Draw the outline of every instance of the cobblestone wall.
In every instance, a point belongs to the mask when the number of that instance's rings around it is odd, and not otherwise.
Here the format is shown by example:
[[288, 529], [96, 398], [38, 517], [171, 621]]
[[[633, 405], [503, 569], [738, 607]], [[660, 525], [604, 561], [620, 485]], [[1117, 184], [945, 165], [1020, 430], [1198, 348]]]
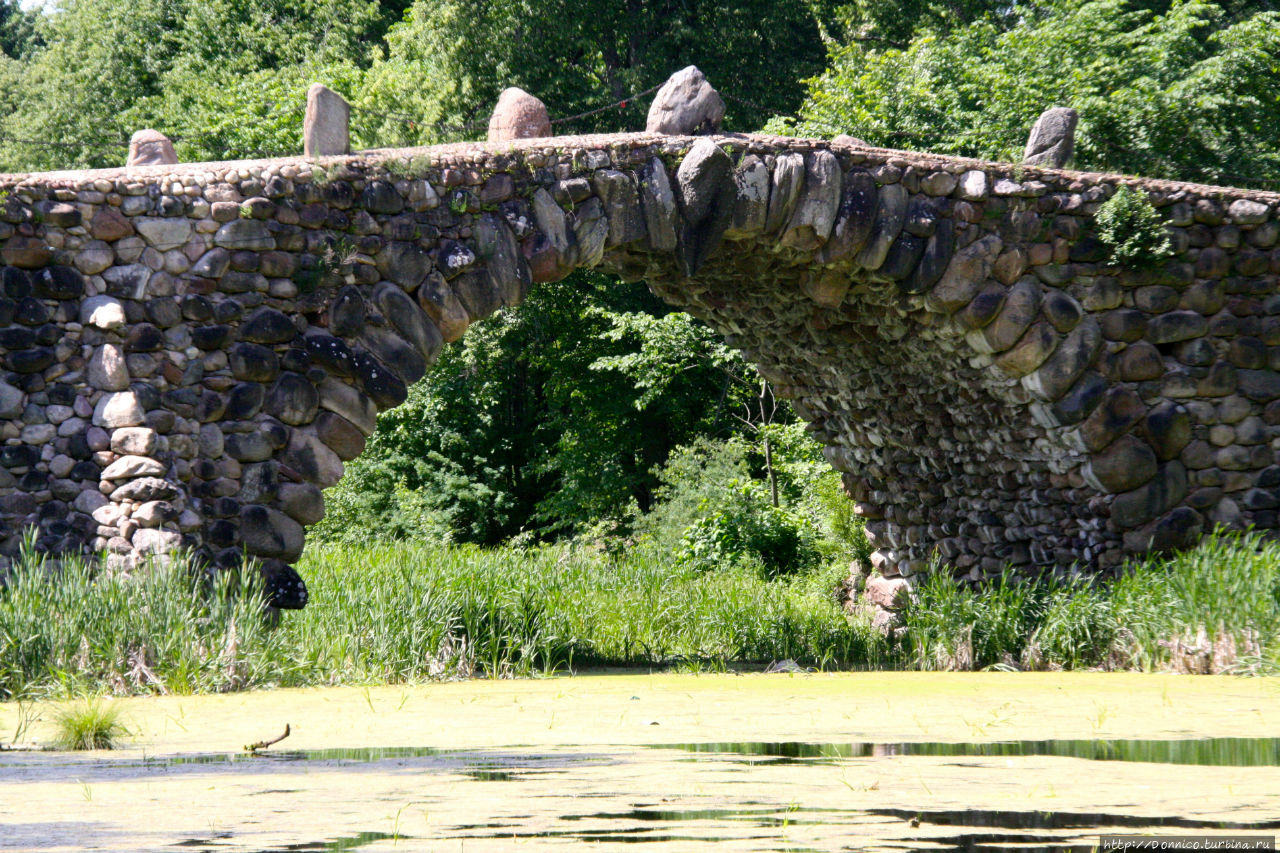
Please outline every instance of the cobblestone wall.
[[[322, 492], [362, 450], [377, 412], [398, 405], [444, 344], [499, 308], [518, 306], [531, 284], [594, 265], [649, 284], [660, 296], [711, 323], [795, 403], [868, 522], [877, 568], [888, 577], [922, 572], [935, 550], [957, 571], [977, 577], [1008, 565], [1113, 568], [1127, 555], [1189, 544], [1214, 523], [1277, 528], [1280, 403], [1280, 225], [1277, 195], [973, 162], [815, 141], [754, 136], [670, 137], [636, 134], [374, 152], [351, 156], [0, 177], [0, 555], [13, 555], [31, 525], [46, 552], [107, 551], [111, 562], [128, 567], [150, 553], [188, 547], [218, 568], [258, 557], [279, 606], [302, 606], [307, 592], [290, 565], [301, 554], [305, 527], [323, 516]], [[1145, 191], [1165, 220], [1174, 255], [1138, 269], [1111, 264], [1093, 216], [1121, 182]]]

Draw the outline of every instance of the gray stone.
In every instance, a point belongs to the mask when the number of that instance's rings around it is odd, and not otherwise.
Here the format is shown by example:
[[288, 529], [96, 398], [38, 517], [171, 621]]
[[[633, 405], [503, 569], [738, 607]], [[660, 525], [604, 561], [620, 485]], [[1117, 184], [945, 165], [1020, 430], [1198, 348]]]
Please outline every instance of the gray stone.
[[980, 170], [970, 170], [960, 176], [955, 193], [961, 199], [969, 201], [981, 201], [986, 199], [990, 191], [990, 183], [987, 174]]
[[902, 231], [909, 196], [906, 189], [898, 182], [880, 188], [877, 199], [876, 212], [871, 232], [862, 250], [855, 259], [855, 264], [865, 270], [874, 272], [882, 266], [894, 241]]
[[301, 555], [304, 543], [303, 528], [294, 519], [276, 509], [251, 503], [240, 510], [240, 531], [245, 550], [256, 556], [292, 561], [297, 560]]
[[315, 418], [319, 402], [319, 394], [315, 386], [300, 374], [285, 372], [279, 378], [267, 394], [263, 407], [264, 411], [286, 424], [297, 425], [309, 423]]
[[1111, 507], [1111, 522], [1118, 530], [1129, 530], [1154, 519], [1174, 506], [1186, 496], [1187, 488], [1186, 468], [1179, 461], [1172, 461], [1160, 466], [1156, 476], [1146, 484], [1133, 490], [1117, 495]]
[[1012, 347], [1038, 315], [1042, 298], [1042, 289], [1037, 280], [1031, 277], [1025, 277], [1017, 282], [1008, 291], [1000, 311], [992, 322], [980, 330], [970, 331], [965, 338], [975, 350], [985, 353], [1000, 353]]
[[157, 528], [166, 522], [175, 521], [180, 514], [171, 502], [154, 500], [143, 503], [134, 510], [130, 517], [144, 528]]
[[1176, 458], [1191, 440], [1192, 433], [1191, 418], [1186, 408], [1172, 401], [1165, 401], [1153, 407], [1144, 420], [1143, 430], [1159, 461], [1166, 461]]
[[1019, 378], [1033, 372], [1051, 356], [1059, 342], [1058, 334], [1048, 322], [1040, 321], [1032, 325], [1011, 348], [994, 359], [994, 364], [1008, 375]]
[[[565, 213], [546, 189], [540, 188], [534, 192], [532, 203], [533, 213], [538, 230], [545, 236], [558, 253], [566, 255], [571, 247], [571, 232]], [[660, 170], [662, 162], [656, 161]]]
[[189, 241], [192, 233], [191, 222], [187, 218], [169, 217], [165, 218], [139, 217], [132, 221], [139, 234], [158, 251], [162, 252], [183, 246]]
[[308, 88], [303, 130], [304, 157], [321, 157], [347, 154], [350, 150], [349, 125], [350, 107], [343, 97], [322, 84], [317, 83]]
[[728, 238], [740, 238], [757, 235], [763, 231], [767, 220], [770, 180], [770, 171], [761, 159], [754, 155], [748, 155], [739, 164], [734, 174], [737, 195], [733, 219], [725, 233]]
[[136, 132], [131, 136], [126, 166], [129, 167], [177, 164], [179, 162], [170, 139], [163, 134], [153, 129], [143, 129]]
[[245, 433], [235, 433], [227, 434], [224, 439], [224, 446], [226, 455], [242, 463], [261, 462], [271, 458], [274, 453], [275, 449], [270, 439], [264, 432], [252, 431]]
[[1109, 447], [1092, 457], [1082, 470], [1082, 474], [1091, 487], [1103, 492], [1114, 493], [1130, 491], [1149, 481], [1157, 473], [1157, 458], [1149, 445], [1131, 435], [1127, 435], [1112, 443]]
[[73, 260], [76, 269], [86, 275], [92, 275], [100, 273], [107, 269], [115, 263], [115, 252], [108, 243], [97, 240], [88, 242], [78, 250]]
[[363, 451], [365, 444], [365, 436], [355, 425], [333, 412], [323, 411], [315, 420], [316, 435], [344, 461], [355, 459]]
[[1267, 204], [1247, 199], [1237, 199], [1230, 204], [1227, 211], [1228, 215], [1233, 223], [1239, 224], [1256, 225], [1265, 222], [1271, 210]]
[[124, 391], [128, 389], [130, 380], [125, 354], [122, 348], [114, 344], [105, 344], [94, 350], [88, 365], [88, 383], [94, 388], [107, 391]]
[[0, 379], [0, 419], [15, 419], [21, 415], [25, 407], [25, 393]]
[[968, 304], [988, 277], [1003, 245], [1001, 239], [994, 234], [982, 238], [955, 254], [943, 275], [925, 297], [925, 304], [931, 310], [944, 313], [953, 313]]
[[597, 195], [603, 204], [609, 223], [609, 232], [606, 245], [610, 247], [632, 243], [645, 238], [646, 234], [645, 221], [636, 187], [628, 174], [612, 169], [603, 169], [594, 173], [593, 182]]
[[672, 75], [657, 92], [650, 107], [646, 124], [646, 132], [673, 135], [688, 135], [714, 132], [719, 129], [725, 113], [725, 104], [717, 91], [709, 84], [701, 71], [694, 66], [690, 65]]
[[[474, 235], [478, 257], [484, 262], [486, 271], [494, 288], [500, 294], [503, 307], [514, 307], [522, 302], [531, 284], [531, 273], [510, 228], [501, 217], [491, 213], [482, 214], [474, 229]], [[611, 220], [606, 223], [607, 235], [613, 231], [613, 224]]]
[[277, 499], [282, 510], [295, 520], [304, 525], [316, 524], [324, 518], [323, 494], [320, 489], [309, 483], [292, 483], [286, 482], [279, 485]]
[[266, 251], [276, 249], [276, 242], [265, 222], [252, 219], [236, 219], [222, 225], [214, 236], [214, 241], [217, 246], [230, 250]]
[[[434, 272], [426, 278], [418, 289], [418, 303], [426, 314], [437, 327], [444, 341], [451, 342], [460, 339], [469, 325], [470, 319], [465, 308], [449, 284], [439, 272]], [[542, 278], [538, 281], [556, 280], [549, 278]]]
[[1073, 154], [1074, 134], [1078, 120], [1078, 113], [1073, 108], [1055, 107], [1042, 112], [1030, 133], [1024, 152], [1023, 163], [1030, 165], [1045, 166], [1052, 168], [1062, 168], [1069, 162]]
[[159, 446], [159, 437], [155, 430], [145, 427], [123, 427], [115, 430], [111, 435], [111, 447], [112, 451], [119, 454], [146, 457], [154, 456]]
[[131, 391], [104, 394], [95, 407], [92, 421], [94, 425], [110, 429], [129, 426], [139, 426], [145, 422], [145, 414], [135, 394]]
[[509, 87], [501, 92], [488, 126], [488, 141], [495, 142], [529, 138], [550, 137], [552, 133], [548, 112], [544, 103], [538, 98], [517, 87]]
[[1163, 344], [1186, 340], [1201, 336], [1207, 331], [1208, 323], [1205, 317], [1193, 311], [1173, 311], [1152, 317], [1148, 322], [1146, 337], [1154, 344]]
[[805, 157], [806, 171], [803, 191], [799, 197], [791, 218], [780, 237], [782, 245], [810, 252], [826, 243], [834, 225], [841, 200], [841, 175], [838, 161], [829, 151], [819, 150]]
[[320, 406], [341, 416], [355, 425], [367, 436], [372, 435], [376, 427], [376, 407], [370, 399], [351, 386], [333, 378], [327, 378], [319, 384]]
[[676, 249], [679, 217], [676, 203], [665, 166], [661, 160], [655, 157], [643, 169], [640, 180], [640, 194], [650, 248], [658, 252], [671, 252]]
[[152, 477], [142, 477], [130, 481], [116, 488], [111, 494], [111, 498], [116, 501], [123, 501], [130, 500], [140, 502], [155, 500], [171, 500], [179, 496], [179, 491], [175, 485], [163, 479]]
[[405, 292], [394, 285], [384, 282], [375, 287], [372, 295], [374, 303], [383, 316], [388, 319], [397, 332], [416, 348], [428, 365], [434, 361], [443, 343], [441, 332], [431, 320]]
[[588, 268], [596, 267], [602, 261], [609, 230], [609, 224], [604, 214], [603, 204], [596, 198], [590, 198], [574, 211], [574, 240], [577, 245], [579, 265]]
[[776, 233], [790, 220], [804, 180], [805, 164], [803, 155], [796, 153], [788, 153], [777, 156], [772, 172], [768, 211], [766, 217], [765, 232], [771, 234]]
[[861, 252], [872, 232], [876, 219], [878, 189], [874, 179], [866, 169], [853, 169], [843, 179], [841, 197], [831, 235], [818, 256], [820, 262], [826, 264], [854, 256]]
[[415, 347], [396, 334], [386, 329], [370, 327], [359, 337], [359, 343], [383, 365], [387, 368], [407, 386], [417, 382], [426, 372], [426, 362]]
[[1036, 371], [1022, 378], [1021, 382], [1024, 388], [1039, 399], [1050, 402], [1060, 399], [1090, 365], [1102, 344], [1102, 336], [1097, 323], [1090, 317], [1084, 321], [1064, 339], [1047, 361]]
[[296, 472], [304, 479], [322, 488], [327, 488], [338, 482], [344, 470], [342, 460], [310, 430], [302, 428], [293, 430], [287, 447], [280, 457], [280, 461]]
[[182, 536], [179, 532], [143, 527], [135, 532], [131, 540], [132, 547], [138, 556], [143, 557], [148, 555], [161, 556], [171, 554], [182, 548]]
[[694, 275], [719, 246], [734, 213], [736, 194], [732, 162], [722, 149], [711, 140], [703, 139], [694, 144], [681, 163], [676, 176], [676, 193], [684, 223], [678, 238], [677, 256], [686, 275]]

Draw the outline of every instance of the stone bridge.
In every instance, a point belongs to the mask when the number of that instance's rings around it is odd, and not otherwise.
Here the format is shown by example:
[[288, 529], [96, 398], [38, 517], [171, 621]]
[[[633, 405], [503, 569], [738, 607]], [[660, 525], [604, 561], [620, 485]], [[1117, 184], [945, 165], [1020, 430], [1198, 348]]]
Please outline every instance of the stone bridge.
[[[306, 589], [289, 564], [301, 555], [305, 527], [323, 516], [322, 489], [335, 483], [374, 429], [376, 413], [399, 404], [442, 347], [497, 310], [518, 306], [531, 286], [593, 266], [636, 280], [713, 326], [795, 404], [866, 519], [877, 569], [888, 577], [922, 572], [936, 552], [955, 572], [977, 578], [1007, 566], [1113, 569], [1128, 555], [1189, 544], [1214, 524], [1277, 528], [1280, 420], [1280, 195], [972, 161], [817, 140], [735, 135], [689, 137], [631, 134], [375, 151], [339, 157], [194, 164], [0, 177], [0, 553], [12, 555], [32, 525], [42, 552], [105, 551], [116, 565], [184, 546], [220, 568], [258, 557], [279, 606], [302, 606]], [[1140, 269], [1114, 264], [1094, 225], [1095, 211], [1123, 183], [1145, 192], [1164, 218], [1174, 254]]]

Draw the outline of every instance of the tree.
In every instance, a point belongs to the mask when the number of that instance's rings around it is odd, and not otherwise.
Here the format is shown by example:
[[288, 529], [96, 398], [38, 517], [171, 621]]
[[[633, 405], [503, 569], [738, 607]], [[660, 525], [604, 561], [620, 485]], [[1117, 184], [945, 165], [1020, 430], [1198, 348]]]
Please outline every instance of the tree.
[[946, 31], [917, 32], [904, 49], [851, 41], [832, 52], [831, 68], [813, 82], [798, 125], [779, 120], [772, 127], [810, 135], [852, 134], [875, 144], [1010, 161], [1020, 159], [1027, 132], [1043, 108], [1073, 106], [1081, 113], [1076, 138], [1076, 165], [1086, 168], [1237, 185], [1280, 186], [1280, 14], [1237, 4], [1232, 10], [1203, 0], [1176, 0], [1156, 9], [1130, 0], [1052, 0], [1034, 5], [1014, 4], [1012, 16], [996, 12]]
[[125, 157], [124, 145], [134, 130], [149, 126], [180, 137], [180, 151], [186, 159], [222, 159], [263, 154], [296, 153], [300, 145], [303, 95], [312, 78], [351, 81], [374, 59], [369, 40], [378, 41], [389, 23], [379, 3], [366, 0], [70, 0], [38, 18], [37, 35], [43, 43], [23, 64], [12, 106], [0, 127], [5, 138], [0, 150], [5, 169], [21, 170], [119, 165]]
[[[388, 139], [420, 143], [481, 136], [501, 89], [516, 85], [543, 99], [554, 119], [585, 111], [658, 85], [680, 68], [695, 63], [727, 97], [726, 126], [742, 131], [758, 128], [771, 114], [793, 110], [804, 93], [801, 80], [821, 71], [825, 51], [814, 10], [804, 0], [678, 0], [518, 0], [498, 3], [491, 0], [418, 0], [402, 23], [388, 32], [388, 55], [372, 69], [364, 98], [370, 108], [421, 119], [411, 127], [400, 118], [388, 119], [382, 130]], [[565, 132], [603, 132], [641, 129], [649, 102], [639, 98], [625, 107], [577, 119], [559, 130]]]
[[639, 284], [622, 284], [599, 274], [579, 273], [562, 282], [535, 286], [521, 308], [502, 312], [469, 330], [464, 340], [447, 349], [405, 404], [379, 416], [378, 430], [366, 450], [327, 497], [330, 517], [319, 532], [320, 538], [367, 537], [376, 524], [377, 533], [493, 544], [520, 534], [540, 538], [577, 531], [602, 520], [614, 524], [651, 507], [661, 465], [673, 449], [700, 436], [727, 437], [739, 428], [734, 416], [748, 390], [748, 367], [707, 329], [684, 313], [672, 312]]

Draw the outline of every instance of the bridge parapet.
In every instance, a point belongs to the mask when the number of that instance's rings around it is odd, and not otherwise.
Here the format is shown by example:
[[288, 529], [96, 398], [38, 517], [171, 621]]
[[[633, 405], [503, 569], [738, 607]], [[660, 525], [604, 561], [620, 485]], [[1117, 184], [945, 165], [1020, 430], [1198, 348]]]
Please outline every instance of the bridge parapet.
[[[809, 423], [868, 523], [878, 569], [888, 575], [921, 573], [934, 553], [972, 578], [1013, 566], [1113, 568], [1127, 555], [1189, 544], [1214, 523], [1276, 528], [1280, 489], [1276, 452], [1280, 415], [1280, 225], [1275, 194], [969, 161], [820, 141], [759, 136], [675, 137], [635, 134], [367, 152], [344, 157], [179, 165], [0, 178], [0, 553], [12, 555], [29, 525], [47, 552], [106, 550], [117, 565], [185, 546], [220, 568], [237, 565], [246, 552], [260, 560], [280, 606], [301, 606], [306, 592], [293, 569], [306, 527], [323, 515], [322, 492], [362, 450], [377, 413], [400, 403], [443, 345], [498, 309], [517, 307], [531, 285], [595, 265], [649, 285], [663, 298], [704, 319], [750, 358]], [[1093, 216], [1120, 183], [1144, 190], [1165, 219], [1173, 255], [1137, 269], [1112, 263]]]

